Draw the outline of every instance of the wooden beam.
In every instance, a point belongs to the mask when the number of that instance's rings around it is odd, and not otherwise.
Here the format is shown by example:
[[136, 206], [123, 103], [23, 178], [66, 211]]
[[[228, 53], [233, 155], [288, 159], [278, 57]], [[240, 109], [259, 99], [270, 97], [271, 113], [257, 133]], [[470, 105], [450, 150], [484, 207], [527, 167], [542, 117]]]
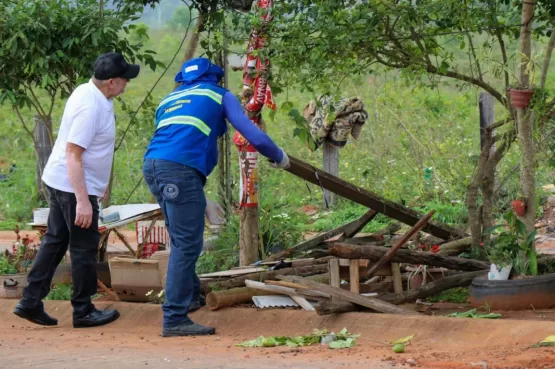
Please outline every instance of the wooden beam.
[[394, 314], [402, 314], [413, 315], [418, 313], [404, 309], [389, 303], [380, 300], [376, 298], [363, 296], [355, 293], [309, 280], [305, 278], [294, 276], [277, 276], [277, 279], [289, 281], [303, 285], [305, 285], [311, 289], [328, 294], [340, 300], [345, 300], [380, 312]]
[[377, 270], [384, 264], [392, 259], [396, 252], [412, 238], [416, 233], [422, 229], [431, 218], [435, 212], [434, 209], [424, 216], [407, 232], [377, 261], [368, 272], [367, 276], [368, 278], [372, 277]]
[[[357, 203], [368, 207], [389, 217], [411, 226], [416, 224], [422, 215], [411, 209], [388, 200], [370, 191], [354, 185], [289, 155], [290, 163], [290, 167], [286, 170], [292, 174]], [[422, 229], [435, 236], [445, 240], [467, 236], [464, 232], [437, 222], [430, 222]]]
[[[400, 249], [391, 259], [392, 262], [402, 263], [419, 264], [441, 267], [454, 270], [470, 271], [483, 270], [489, 270], [490, 264], [484, 261], [454, 257], [443, 256], [429, 252], [413, 251], [405, 249]], [[342, 258], [355, 259], [360, 259], [365, 258], [371, 260], [379, 260], [390, 248], [370, 245], [354, 245], [342, 243], [336, 243], [329, 246], [329, 250], [332, 255]]]

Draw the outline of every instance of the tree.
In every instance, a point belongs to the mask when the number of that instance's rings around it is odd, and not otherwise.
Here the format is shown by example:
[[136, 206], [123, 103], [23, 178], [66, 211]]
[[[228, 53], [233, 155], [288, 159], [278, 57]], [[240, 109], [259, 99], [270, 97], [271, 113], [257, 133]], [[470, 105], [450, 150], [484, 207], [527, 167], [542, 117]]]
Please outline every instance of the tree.
[[[517, 115], [506, 94], [506, 89], [520, 82], [510, 65], [516, 62], [520, 71], [520, 54], [512, 49], [522, 30], [529, 33], [531, 27], [523, 27], [521, 17], [522, 2], [505, 0], [470, 1], [448, 0], [392, 1], [372, 0], [364, 2], [353, 0], [337, 2], [303, 0], [294, 2], [276, 2], [274, 12], [276, 19], [272, 31], [272, 62], [279, 73], [274, 73], [273, 83], [283, 86], [296, 84], [309, 91], [334, 91], [343, 77], [368, 74], [379, 67], [400, 70], [406, 79], [425, 87], [434, 88], [442, 83], [449, 83], [460, 88], [474, 86], [488, 92], [505, 108], [506, 116], [486, 131], [486, 142], [480, 156], [475, 175], [468, 188], [467, 203], [474, 246], [485, 240], [484, 231], [493, 225], [492, 205], [495, 168], [517, 136], [514, 123]], [[553, 38], [553, 28], [555, 24], [555, 2], [548, 0], [540, 0], [532, 11], [528, 5], [526, 10], [534, 14], [534, 39]], [[551, 119], [554, 115], [555, 99], [542, 93], [535, 95], [536, 123]], [[533, 197], [533, 160], [523, 154], [522, 158], [528, 184], [524, 190], [529, 197], [529, 220], [534, 218]], [[519, 130], [520, 144], [525, 145], [533, 157], [533, 151], [524, 135], [531, 135], [532, 125]], [[553, 47], [553, 41], [547, 47], [542, 74], [546, 75]], [[494, 142], [498, 142], [495, 151], [489, 154]], [[478, 206], [481, 189], [483, 206]], [[544, 91], [543, 85], [537, 87]]]
[[[0, 3], [0, 39], [2, 43], [0, 47], [0, 103], [10, 104], [16, 113], [23, 127], [32, 139], [35, 150], [40, 155], [37, 170], [37, 189], [43, 188], [40, 178], [50, 152], [43, 150], [44, 146], [51, 149], [54, 139], [52, 128], [52, 111], [58, 98], [65, 99], [78, 84], [91, 77], [93, 63], [99, 54], [110, 51], [119, 51], [132, 61], [139, 60], [154, 70], [159, 63], [155, 60], [153, 51], [141, 51], [141, 43], [133, 44], [124, 36], [137, 26], [125, 24], [137, 19], [142, 5], [119, 4], [114, 10], [105, 10], [96, 0], [27, 1], [21, 0]], [[38, 142], [33, 132], [41, 130], [46, 132], [46, 144]], [[23, 109], [29, 108], [35, 115], [34, 125], [24, 117]]]

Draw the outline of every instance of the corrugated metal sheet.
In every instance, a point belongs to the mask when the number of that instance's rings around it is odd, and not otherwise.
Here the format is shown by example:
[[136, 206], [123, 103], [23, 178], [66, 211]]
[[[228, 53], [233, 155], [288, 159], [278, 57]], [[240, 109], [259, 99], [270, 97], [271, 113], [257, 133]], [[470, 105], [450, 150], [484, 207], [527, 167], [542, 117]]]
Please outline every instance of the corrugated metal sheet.
[[288, 296], [274, 295], [268, 296], [253, 296], [252, 299], [255, 305], [259, 308], [284, 307], [298, 307], [299, 305], [292, 299]]

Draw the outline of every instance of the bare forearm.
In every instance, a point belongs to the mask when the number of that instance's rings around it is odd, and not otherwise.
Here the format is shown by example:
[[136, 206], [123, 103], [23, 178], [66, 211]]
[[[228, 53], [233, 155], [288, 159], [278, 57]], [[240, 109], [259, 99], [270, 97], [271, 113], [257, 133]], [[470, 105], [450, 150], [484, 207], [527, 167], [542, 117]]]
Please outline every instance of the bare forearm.
[[77, 158], [76, 155], [69, 154], [67, 160], [68, 174], [70, 182], [73, 188], [78, 202], [84, 201], [88, 201], [88, 194], [87, 189], [85, 184], [83, 164], [81, 158]]

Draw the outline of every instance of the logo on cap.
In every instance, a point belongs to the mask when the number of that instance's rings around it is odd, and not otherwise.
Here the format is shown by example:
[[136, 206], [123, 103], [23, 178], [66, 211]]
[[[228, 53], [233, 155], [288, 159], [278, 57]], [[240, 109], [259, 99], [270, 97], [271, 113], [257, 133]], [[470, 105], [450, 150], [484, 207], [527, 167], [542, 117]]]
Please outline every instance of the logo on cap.
[[193, 66], [188, 66], [190, 67], [185, 68], [185, 72], [188, 73], [192, 71], [197, 71], [198, 69], [198, 65], [191, 65]]

